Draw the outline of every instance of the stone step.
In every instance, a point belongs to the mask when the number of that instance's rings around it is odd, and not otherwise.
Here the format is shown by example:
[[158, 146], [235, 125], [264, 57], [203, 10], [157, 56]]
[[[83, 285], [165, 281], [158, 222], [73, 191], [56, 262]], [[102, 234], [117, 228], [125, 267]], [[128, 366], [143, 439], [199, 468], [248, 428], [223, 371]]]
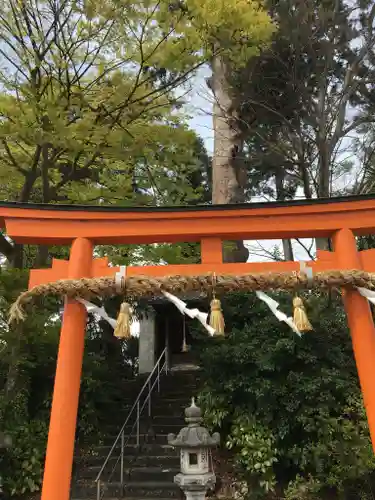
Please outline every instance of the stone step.
[[[200, 385], [194, 384], [188, 384], [182, 381], [180, 383], [168, 386], [161, 384], [160, 387], [160, 394], [166, 396], [184, 396], [197, 397], [199, 390]], [[156, 390], [155, 394], [158, 392]]]
[[[152, 401], [151, 409], [153, 418], [157, 419], [157, 421], [171, 419], [171, 420], [175, 419], [177, 424], [184, 423], [184, 411], [190, 404], [190, 399], [186, 397], [177, 399], [173, 398], [166, 398], [158, 397], [158, 399]], [[124, 410], [120, 410], [112, 413], [110, 422], [102, 420], [101, 424], [101, 428], [107, 429], [109, 427], [118, 426], [120, 428], [126, 420], [132, 407], [130, 406]], [[147, 408], [144, 409], [141, 415], [141, 420], [147, 420]], [[136, 410], [131, 417], [131, 421], [134, 421], [136, 417]]]
[[[170, 396], [158, 396], [158, 397], [152, 400], [152, 408], [160, 410], [166, 408], [171, 408], [173, 407], [183, 412], [184, 409], [191, 404], [191, 397], [182, 395], [178, 397], [176, 396], [168, 397]], [[156, 410], [155, 414], [161, 415], [163, 414]], [[169, 412], [166, 413], [169, 414]]]
[[[151, 457], [166, 456], [175, 456], [177, 451], [166, 443], [151, 443], [147, 444], [145, 443], [138, 447], [133, 443], [127, 444], [124, 448], [124, 455], [132, 455], [143, 454], [147, 455]], [[100, 456], [106, 458], [111, 449], [112, 445], [104, 445], [98, 446], [95, 450], [96, 456]], [[119, 449], [121, 445], [119, 442], [115, 449]]]
[[[167, 435], [171, 433], [177, 434], [181, 429], [181, 428], [186, 426], [183, 422], [177, 425], [176, 424], [162, 423], [157, 423], [153, 420], [150, 422], [140, 422], [140, 432], [143, 434], [147, 434], [151, 428], [153, 433], [157, 435]], [[114, 442], [118, 435], [120, 428], [112, 427], [106, 429], [107, 435], [104, 439], [104, 443], [108, 439], [113, 442]], [[129, 435], [130, 436], [135, 435], [136, 431], [136, 425], [130, 425], [124, 427], [125, 441]]]
[[180, 416], [184, 417], [184, 411], [189, 405], [190, 407], [191, 399], [188, 397], [178, 398], [180, 399], [172, 398], [161, 398], [153, 402], [152, 408], [153, 415], [163, 416], [161, 415]]
[[164, 424], [180, 426], [184, 426], [186, 425], [185, 418], [183, 414], [180, 416], [167, 414], [163, 415], [159, 414], [155, 414], [154, 416], [153, 414], [153, 422], [156, 424], [160, 424], [160, 423]]
[[[191, 394], [192, 396], [196, 396], [199, 390], [197, 384], [189, 384], [182, 381], [171, 385], [167, 385], [163, 383], [160, 384], [160, 394], [173, 396], [176, 395], [180, 396], [187, 395]], [[156, 390], [154, 394], [156, 394]]]
[[174, 371], [170, 371], [166, 374], [164, 371], [161, 375], [161, 379], [169, 382], [182, 380], [186, 381], [190, 381], [192, 382], [197, 380], [198, 379], [202, 378], [203, 371], [201, 370], [190, 370], [192, 371], [185, 370], [181, 371], [175, 370]]
[[[123, 492], [122, 490], [120, 482], [111, 482], [109, 484], [102, 483], [102, 498], [105, 499], [118, 497], [122, 498], [122, 493], [125, 498], [131, 497], [139, 499], [140, 498], [177, 498], [181, 496], [181, 490], [174, 483], [169, 481], [165, 482], [157, 481], [127, 482], [124, 485]], [[73, 498], [86, 498], [84, 499], [96, 498], [97, 486], [93, 481], [84, 481], [77, 481], [73, 488], [72, 495]]]
[[[110, 395], [107, 397], [103, 397], [103, 400], [99, 399], [96, 404], [99, 406], [103, 407], [107, 406], [123, 408], [127, 406], [131, 407], [138, 396], [141, 388], [136, 389], [138, 390], [130, 391], [125, 391], [121, 393], [114, 395]], [[161, 384], [160, 387], [160, 392], [158, 392], [156, 386], [152, 393], [153, 397], [159, 394], [164, 395], [179, 396], [184, 395], [184, 391], [181, 390], [181, 387], [186, 388], [187, 392], [185, 393], [189, 394], [190, 392], [195, 393], [197, 390], [196, 386], [186, 387], [185, 383], [178, 387], [166, 387]], [[146, 398], [147, 394], [147, 387], [143, 393]]]
[[154, 420], [151, 424], [152, 430], [156, 435], [166, 435], [166, 436], [171, 433], [176, 434], [178, 434], [182, 427], [186, 427], [186, 423], [184, 424], [183, 422], [178, 424], [162, 423], [154, 422]]
[[[124, 477], [126, 482], [142, 482], [146, 481], [157, 482], [172, 482], [175, 475], [180, 472], [179, 467], [140, 467], [134, 464], [130, 467], [124, 467]], [[101, 478], [102, 481], [107, 481], [109, 477], [111, 481], [120, 479], [120, 463], [116, 461], [109, 463], [102, 473]], [[101, 469], [101, 465], [96, 466], [87, 467], [78, 474], [78, 476], [81, 480], [86, 479], [94, 481], [98, 475]]]
[[[168, 444], [167, 438], [168, 434], [162, 433], [164, 434], [158, 433], [139, 433], [139, 440], [140, 444]], [[112, 446], [118, 436], [112, 436], [105, 436], [103, 439], [103, 445]], [[136, 436], [134, 432], [133, 434], [125, 436], [125, 444], [136, 444]], [[121, 440], [119, 439], [116, 447], [121, 447]], [[179, 427], [177, 433], [180, 429]]]
[[[151, 433], [158, 434], [163, 434], [166, 436], [170, 433], [177, 434], [181, 429], [187, 425], [183, 418], [176, 415], [174, 416], [170, 416], [166, 418], [162, 416], [151, 417], [151, 419], [141, 418], [140, 423], [140, 433], [143, 434]], [[123, 424], [110, 423], [105, 426], [103, 425], [100, 432], [101, 434], [99, 445], [108, 444], [108, 440], [113, 443], [119, 434]], [[130, 425], [127, 425], [124, 429], [126, 440], [129, 435], [134, 436], [136, 433], [136, 426], [134, 422]], [[129, 442], [133, 443], [133, 439]]]
[[[159, 401], [163, 402], [166, 401], [177, 402], [190, 403], [192, 397], [196, 397], [197, 393], [198, 392], [196, 388], [187, 388], [182, 384], [180, 388], [172, 391], [167, 390], [161, 386], [160, 393], [156, 391], [152, 393], [152, 402]], [[122, 398], [115, 402], [115, 404], [111, 404], [110, 407], [114, 407], [121, 410], [122, 412], [132, 407], [138, 395], [138, 393], [131, 398]], [[142, 402], [147, 397], [147, 392], [142, 398], [141, 396]]]
[[[175, 432], [176, 428], [179, 430], [187, 425], [183, 416], [173, 415], [152, 415], [151, 420], [152, 425], [154, 429], [163, 428], [171, 428], [172, 430], [167, 432]], [[120, 425], [114, 422], [112, 422], [104, 426], [103, 425], [104, 434], [108, 434], [115, 435], [120, 432], [123, 423]], [[141, 428], [150, 421], [148, 417], [142, 415], [140, 419], [140, 424]], [[134, 420], [132, 419], [131, 423], [125, 427], [125, 433], [129, 434], [133, 427]]]
[[[171, 468], [178, 467], [180, 463], [179, 452], [175, 450], [172, 450], [170, 455], [157, 454], [151, 455], [146, 452], [143, 454], [128, 454], [124, 456], [125, 467], [129, 465], [140, 467], [147, 467], [157, 465], [162, 468]], [[84, 467], [93, 467], [98, 466], [101, 468], [107, 455], [105, 457], [101, 456], [96, 456], [86, 457], [82, 459], [77, 459], [77, 469], [80, 470]], [[109, 459], [108, 463], [110, 468], [114, 468], [113, 467], [118, 458], [118, 453]]]
[[172, 393], [182, 393], [185, 388], [187, 392], [195, 392], [201, 386], [201, 382], [191, 380], [187, 380], [182, 378], [178, 380], [169, 380], [165, 379], [160, 381], [160, 386], [161, 390], [160, 392], [165, 394]]
[[146, 482], [173, 482], [174, 476], [180, 472], [180, 469], [177, 467], [170, 468], [166, 467], [133, 467], [126, 470], [128, 477], [131, 482], [137, 482], [139, 481], [143, 483]]

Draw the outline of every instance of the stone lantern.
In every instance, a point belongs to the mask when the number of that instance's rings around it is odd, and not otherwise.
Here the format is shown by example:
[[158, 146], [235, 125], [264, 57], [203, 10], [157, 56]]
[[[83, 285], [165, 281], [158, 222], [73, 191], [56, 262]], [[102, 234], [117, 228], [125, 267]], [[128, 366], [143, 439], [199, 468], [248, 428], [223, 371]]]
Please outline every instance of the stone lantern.
[[187, 500], [203, 500], [208, 490], [213, 488], [217, 479], [210, 466], [210, 449], [218, 445], [220, 441], [220, 435], [216, 432], [211, 437], [207, 429], [201, 426], [202, 418], [202, 413], [199, 407], [195, 406], [194, 398], [190, 407], [185, 410], [185, 419], [188, 425], [182, 429], [176, 437], [173, 433], [168, 435], [168, 444], [176, 448], [180, 449], [180, 462], [181, 472], [174, 477], [174, 481], [184, 492]]

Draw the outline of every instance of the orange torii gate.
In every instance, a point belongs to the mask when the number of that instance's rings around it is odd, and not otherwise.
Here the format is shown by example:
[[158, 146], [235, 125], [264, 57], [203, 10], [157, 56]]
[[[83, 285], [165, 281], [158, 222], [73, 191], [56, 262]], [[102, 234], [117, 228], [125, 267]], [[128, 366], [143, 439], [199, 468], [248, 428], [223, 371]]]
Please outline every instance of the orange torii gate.
[[[319, 251], [317, 261], [308, 264], [314, 271], [343, 270], [356, 269], [375, 273], [375, 250], [357, 251], [355, 236], [375, 233], [375, 195], [319, 200], [225, 206], [214, 206], [174, 208], [142, 208], [126, 209], [119, 207], [63, 206], [0, 203], [0, 220], [7, 233], [18, 244], [71, 245], [70, 261], [54, 260], [51, 269], [31, 270], [29, 287], [62, 279], [90, 278], [114, 275], [120, 268], [109, 267], [107, 259], [93, 259], [93, 246], [103, 244], [146, 244], [162, 242], [201, 241], [201, 264], [133, 267], [127, 268], [127, 275], [169, 276], [174, 275], [196, 275], [214, 272], [218, 274], [242, 274], [268, 271], [283, 272], [299, 271], [299, 262], [283, 262], [227, 264], [222, 261], [222, 240], [332, 237], [334, 252]], [[70, 487], [87, 314], [85, 307], [75, 300], [66, 300], [58, 354], [42, 493], [42, 500], [69, 500]], [[356, 290], [347, 288], [343, 294], [358, 372], [366, 409], [373, 446], [375, 451], [375, 329], [368, 302]]]

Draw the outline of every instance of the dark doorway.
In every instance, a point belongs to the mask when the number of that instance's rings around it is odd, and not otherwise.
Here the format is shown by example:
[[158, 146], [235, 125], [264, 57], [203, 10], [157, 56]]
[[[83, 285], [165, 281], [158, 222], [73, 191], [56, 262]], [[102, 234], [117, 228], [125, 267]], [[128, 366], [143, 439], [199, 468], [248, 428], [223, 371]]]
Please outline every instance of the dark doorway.
[[183, 352], [184, 328], [185, 330], [185, 338], [187, 346], [191, 346], [193, 341], [192, 337], [189, 330], [189, 319], [182, 315], [173, 304], [166, 303], [154, 306], [156, 312], [155, 319], [156, 349], [156, 354], [158, 358], [166, 346], [168, 347], [169, 363], [169, 367], [177, 364], [190, 362], [191, 352]]

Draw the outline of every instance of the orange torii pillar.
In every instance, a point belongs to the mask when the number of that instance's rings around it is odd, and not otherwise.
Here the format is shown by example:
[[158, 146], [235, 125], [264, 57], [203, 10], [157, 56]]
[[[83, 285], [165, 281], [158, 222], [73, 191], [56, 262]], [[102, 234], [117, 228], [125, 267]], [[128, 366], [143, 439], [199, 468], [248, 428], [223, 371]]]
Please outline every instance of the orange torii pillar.
[[[65, 305], [59, 345], [48, 439], [41, 500], [68, 500], [70, 496], [70, 490], [79, 397], [87, 316], [86, 307], [74, 300], [67, 300]], [[77, 238], [72, 244], [68, 269], [68, 278], [75, 279], [91, 276], [92, 264], [93, 245], [91, 241], [84, 238]]]
[[[369, 428], [374, 452], [375, 452], [375, 332], [373, 320], [370, 308], [367, 299], [361, 296], [357, 290], [348, 288], [343, 290], [343, 299], [345, 307], [352, 339], [353, 348], [359, 379], [367, 415]], [[356, 239], [352, 231], [346, 228], [338, 231], [333, 235], [333, 244], [338, 266], [347, 269], [362, 269], [362, 264], [360, 254], [357, 249]]]

